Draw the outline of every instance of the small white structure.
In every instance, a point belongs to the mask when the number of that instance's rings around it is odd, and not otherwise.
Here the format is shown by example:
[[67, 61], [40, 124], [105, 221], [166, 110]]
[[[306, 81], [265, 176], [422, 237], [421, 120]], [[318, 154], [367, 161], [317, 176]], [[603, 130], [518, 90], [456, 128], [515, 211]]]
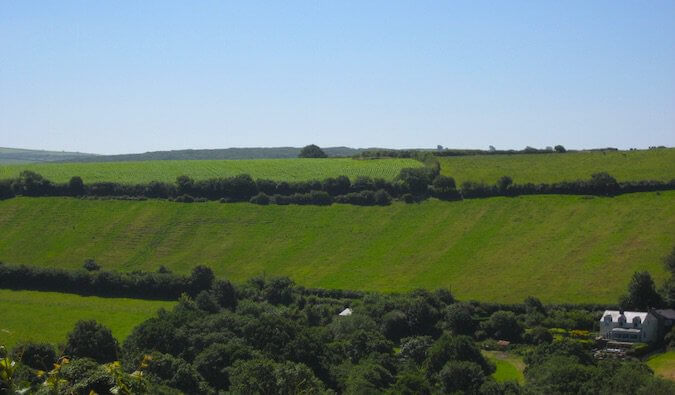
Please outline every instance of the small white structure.
[[339, 316], [351, 316], [352, 314], [352, 310], [350, 308], [346, 308], [341, 312], [340, 311]]
[[657, 340], [658, 322], [656, 317], [648, 312], [634, 312], [626, 311], [607, 310], [603, 314], [600, 320], [600, 335], [604, 338], [615, 341], [624, 342], [642, 342], [649, 343]]

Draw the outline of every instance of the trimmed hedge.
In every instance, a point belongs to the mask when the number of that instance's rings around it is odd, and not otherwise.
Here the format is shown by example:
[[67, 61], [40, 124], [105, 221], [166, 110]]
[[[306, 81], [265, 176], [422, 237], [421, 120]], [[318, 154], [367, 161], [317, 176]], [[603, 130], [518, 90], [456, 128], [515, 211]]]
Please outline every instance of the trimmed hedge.
[[614, 196], [626, 193], [673, 190], [675, 186], [675, 179], [668, 182], [654, 181], [639, 181], [619, 182], [608, 173], [595, 173], [587, 180], [568, 181], [550, 184], [513, 184], [510, 177], [504, 176], [494, 185], [466, 181], [457, 189], [454, 178], [439, 175], [438, 162], [431, 160], [424, 168], [403, 168], [395, 181], [359, 177], [353, 182], [345, 176], [326, 179], [322, 181], [278, 182], [263, 179], [254, 181], [249, 175], [244, 174], [228, 178], [218, 178], [196, 181], [186, 176], [178, 177], [175, 184], [156, 182], [132, 185], [107, 182], [84, 184], [79, 177], [73, 177], [69, 183], [56, 184], [31, 171], [25, 171], [16, 179], [0, 180], [0, 200], [20, 195], [27, 196], [70, 196], [86, 198], [110, 198], [136, 200], [151, 198], [161, 198], [186, 203], [219, 200], [223, 202], [235, 202], [246, 201], [262, 205], [269, 204], [328, 205], [335, 203], [362, 205], [388, 205], [394, 198], [409, 202], [418, 201], [433, 197], [444, 200], [456, 200], [500, 196], [555, 194]]
[[86, 296], [91, 295], [110, 297], [124, 297], [163, 300], [176, 300], [181, 294], [186, 293], [194, 296], [204, 290], [209, 290], [214, 282], [213, 272], [209, 268], [202, 266], [195, 267], [191, 276], [182, 276], [169, 273], [154, 273], [137, 271], [128, 273], [105, 271], [68, 270], [19, 265], [4, 264], [0, 262], [0, 288], [20, 290], [33, 290], [72, 293]]

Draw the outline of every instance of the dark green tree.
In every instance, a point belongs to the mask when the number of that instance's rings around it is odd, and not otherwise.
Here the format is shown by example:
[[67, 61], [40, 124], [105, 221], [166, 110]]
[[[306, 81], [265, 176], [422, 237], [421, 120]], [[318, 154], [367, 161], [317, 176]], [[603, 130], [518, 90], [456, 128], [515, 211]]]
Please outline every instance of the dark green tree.
[[634, 273], [628, 288], [628, 294], [622, 297], [619, 304], [625, 309], [645, 310], [651, 307], [652, 308], [660, 307], [663, 301], [661, 296], [656, 290], [655, 284], [651, 276], [647, 271]]
[[304, 147], [303, 147], [298, 156], [300, 158], [326, 158], [327, 156], [323, 150], [318, 146], [313, 144], [312, 144]]
[[97, 322], [93, 320], [85, 321], [77, 321], [74, 330], [68, 334], [65, 352], [68, 355], [83, 358], [90, 358], [100, 363], [105, 363], [114, 361], [118, 359], [119, 349], [117, 341], [114, 338], [110, 330]]

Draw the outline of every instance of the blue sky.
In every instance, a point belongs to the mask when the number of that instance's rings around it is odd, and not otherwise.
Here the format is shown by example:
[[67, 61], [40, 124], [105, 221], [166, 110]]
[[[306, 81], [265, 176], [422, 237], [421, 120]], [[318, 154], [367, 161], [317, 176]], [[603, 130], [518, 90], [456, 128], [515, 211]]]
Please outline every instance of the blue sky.
[[508, 148], [562, 144], [569, 148], [675, 146], [675, 1], [435, 1], [310, 1], [306, 2], [206, 1], [0, 1], [0, 146], [108, 153], [141, 152], [151, 150], [245, 146], [301, 146], [312, 142], [324, 146], [434, 147], [438, 144], [451, 147]]

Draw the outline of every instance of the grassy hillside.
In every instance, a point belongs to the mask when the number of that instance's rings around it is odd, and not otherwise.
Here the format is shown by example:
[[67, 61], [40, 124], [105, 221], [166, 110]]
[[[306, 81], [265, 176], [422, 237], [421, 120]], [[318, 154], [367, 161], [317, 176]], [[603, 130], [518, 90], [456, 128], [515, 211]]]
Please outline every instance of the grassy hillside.
[[[132, 154], [107, 155], [85, 158], [80, 158], [72, 161], [95, 162], [130, 161], [163, 160], [222, 160], [288, 158], [297, 158], [302, 148], [298, 147], [254, 147], [250, 148], [201, 149], [194, 149], [163, 151], [156, 151]], [[363, 150], [346, 147], [326, 147], [321, 149], [330, 157], [350, 157], [359, 153]]]
[[177, 176], [186, 175], [198, 179], [233, 176], [244, 173], [250, 174], [253, 178], [264, 178], [276, 180], [291, 181], [321, 179], [343, 175], [353, 178], [360, 176], [380, 177], [391, 180], [398, 174], [401, 168], [422, 166], [420, 162], [409, 159], [356, 160], [348, 158], [310, 159], [295, 159], [226, 160], [194, 160], [89, 163], [58, 163], [0, 166], [0, 179], [14, 177], [24, 170], [33, 170], [53, 181], [64, 182], [76, 175], [81, 176], [85, 182], [112, 181], [131, 183], [158, 181], [174, 182]]
[[306, 286], [387, 291], [404, 291], [416, 288], [450, 287], [459, 298], [506, 302], [521, 301], [530, 294], [549, 302], [615, 302], [636, 270], [649, 270], [660, 283], [666, 277], [660, 261], [675, 244], [675, 192], [624, 194], [615, 198], [586, 198], [575, 196], [532, 196], [513, 198], [474, 199], [458, 202], [429, 201], [412, 205], [397, 203], [387, 207], [331, 206], [257, 206], [246, 203], [231, 204], [207, 203], [183, 204], [164, 201], [92, 201], [63, 198], [17, 198], [0, 202], [0, 260], [10, 263], [78, 268], [85, 258], [94, 258], [106, 269], [133, 270], [156, 270], [162, 263], [176, 272], [187, 272], [196, 264], [209, 264], [218, 274], [239, 282], [259, 274], [287, 275]]
[[647, 364], [655, 373], [657, 375], [661, 376], [670, 380], [675, 381], [675, 350], [671, 350], [664, 353], [654, 355], [647, 360]]
[[14, 164], [40, 162], [44, 162], [68, 160], [81, 159], [92, 157], [96, 155], [73, 152], [54, 151], [32, 150], [26, 149], [6, 148], [0, 147], [0, 164]]
[[48, 342], [54, 344], [65, 342], [67, 333], [71, 331], [78, 320], [85, 319], [94, 319], [110, 328], [114, 336], [120, 341], [130, 334], [132, 329], [141, 322], [154, 315], [159, 308], [170, 308], [174, 302], [150, 301], [121, 298], [82, 297], [77, 295], [48, 292], [22, 291], [0, 290], [0, 344], [10, 347], [20, 341]]
[[516, 183], [549, 183], [566, 180], [588, 179], [592, 173], [606, 171], [621, 181], [642, 180], [655, 180], [668, 181], [675, 178], [675, 148], [633, 151], [579, 152], [560, 154], [479, 155], [475, 156], [447, 157], [440, 158], [442, 174], [452, 176], [460, 183], [467, 180], [474, 181], [482, 181], [492, 184], [505, 175], [512, 177]]

